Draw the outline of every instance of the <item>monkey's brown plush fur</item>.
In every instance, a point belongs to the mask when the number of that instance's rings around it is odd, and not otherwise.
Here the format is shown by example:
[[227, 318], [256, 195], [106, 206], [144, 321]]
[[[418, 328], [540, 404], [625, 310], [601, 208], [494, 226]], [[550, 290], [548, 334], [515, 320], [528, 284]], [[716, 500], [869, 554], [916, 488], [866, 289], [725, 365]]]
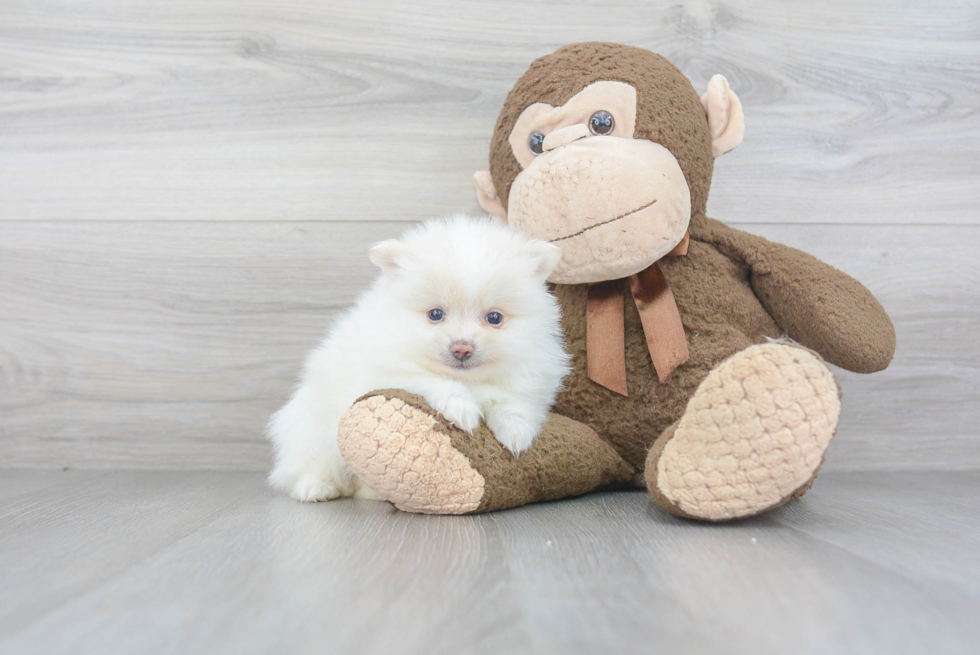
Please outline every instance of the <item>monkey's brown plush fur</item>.
[[888, 316], [873, 295], [857, 281], [803, 252], [733, 229], [713, 219], [700, 216], [692, 218], [689, 256], [667, 258], [661, 263], [680, 310], [691, 358], [662, 383], [657, 380], [633, 300], [626, 295], [627, 398], [589, 381], [585, 368], [585, 302], [587, 285], [557, 285], [555, 292], [562, 305], [567, 347], [573, 356], [574, 372], [566, 379], [566, 389], [559, 396], [555, 412], [586, 423], [614, 447], [630, 464], [642, 469], [649, 448], [662, 432], [680, 417], [698, 385], [717, 364], [751, 345], [787, 335], [822, 355], [829, 362], [857, 372], [870, 373], [887, 367], [895, 348], [895, 334]]
[[[586, 491], [611, 482], [647, 485], [655, 501], [675, 514], [707, 520], [724, 520], [763, 512], [802, 494], [813, 482], [837, 423], [840, 408], [838, 385], [823, 361], [866, 374], [886, 368], [895, 350], [895, 333], [888, 315], [869, 291], [854, 279], [805, 253], [729, 227], [704, 215], [713, 168], [712, 137], [701, 100], [689, 81], [666, 59], [642, 49], [612, 44], [588, 43], [567, 46], [534, 62], [507, 97], [492, 138], [490, 168], [496, 192], [505, 208], [512, 183], [522, 170], [507, 140], [519, 116], [532, 103], [542, 102], [557, 107], [594, 81], [619, 81], [637, 88], [635, 139], [647, 139], [668, 148], [680, 165], [691, 194], [690, 244], [687, 256], [664, 258], [659, 262], [676, 300], [691, 357], [661, 383], [654, 369], [638, 312], [628, 292], [625, 296], [627, 398], [589, 380], [586, 365], [586, 285], [556, 285], [554, 292], [562, 304], [566, 337], [574, 368], [557, 402], [555, 418], [521, 463], [497, 445], [485, 428], [470, 437], [451, 427], [416, 398], [395, 392], [376, 392], [355, 406], [341, 424], [340, 446], [357, 476], [407, 511], [459, 513], [497, 509]], [[583, 446], [596, 438], [608, 443], [630, 467], [622, 467], [600, 448]], [[585, 466], [568, 466], [578, 456]], [[413, 419], [403, 418], [407, 402]]]

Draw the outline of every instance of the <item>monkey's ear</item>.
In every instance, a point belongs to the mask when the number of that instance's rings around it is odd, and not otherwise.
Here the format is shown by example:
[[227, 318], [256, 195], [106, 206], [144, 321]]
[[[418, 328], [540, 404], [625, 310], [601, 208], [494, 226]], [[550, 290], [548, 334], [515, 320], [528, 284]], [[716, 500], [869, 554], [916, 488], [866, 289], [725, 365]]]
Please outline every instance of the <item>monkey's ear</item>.
[[395, 271], [400, 267], [399, 263], [399, 259], [403, 252], [403, 244], [399, 241], [395, 239], [390, 239], [377, 244], [369, 250], [369, 256], [371, 261], [386, 273], [391, 273]]
[[526, 248], [536, 266], [535, 273], [540, 276], [542, 280], [546, 280], [560, 263], [563, 253], [560, 247], [548, 242], [542, 240], [532, 239], [529, 243]]
[[701, 101], [707, 115], [712, 142], [712, 156], [717, 157], [730, 151], [742, 143], [745, 128], [744, 123], [744, 116], [741, 103], [736, 94], [732, 91], [726, 78], [722, 75], [716, 74], [710, 80], [706, 91], [701, 97]]
[[498, 196], [491, 175], [489, 171], [478, 171], [473, 175], [476, 188], [477, 198], [480, 205], [487, 213], [500, 219], [507, 222], [507, 213]]

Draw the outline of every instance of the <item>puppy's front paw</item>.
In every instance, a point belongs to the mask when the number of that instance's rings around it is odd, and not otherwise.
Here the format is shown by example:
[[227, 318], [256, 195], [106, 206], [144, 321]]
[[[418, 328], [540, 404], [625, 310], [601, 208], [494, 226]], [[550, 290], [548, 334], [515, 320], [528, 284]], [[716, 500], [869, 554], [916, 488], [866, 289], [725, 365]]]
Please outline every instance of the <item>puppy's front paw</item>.
[[340, 490], [335, 486], [323, 480], [316, 476], [308, 474], [303, 474], [293, 487], [290, 495], [295, 499], [301, 502], [317, 502], [331, 500], [340, 497]]
[[482, 417], [482, 413], [478, 405], [472, 400], [454, 394], [446, 397], [433, 406], [449, 421], [468, 433], [472, 434], [478, 425]]
[[530, 448], [539, 430], [539, 425], [519, 415], [506, 412], [491, 412], [486, 421], [498, 442], [516, 456]]

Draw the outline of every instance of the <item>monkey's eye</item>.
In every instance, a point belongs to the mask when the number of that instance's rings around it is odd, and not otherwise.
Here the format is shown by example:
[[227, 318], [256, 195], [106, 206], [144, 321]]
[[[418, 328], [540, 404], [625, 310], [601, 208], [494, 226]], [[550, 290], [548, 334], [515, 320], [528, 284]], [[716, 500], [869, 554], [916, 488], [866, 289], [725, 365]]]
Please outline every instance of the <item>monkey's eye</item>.
[[613, 116], [610, 112], [603, 110], [599, 110], [592, 114], [589, 120], [589, 128], [592, 133], [598, 135], [608, 135], [614, 130], [615, 124]]
[[491, 312], [486, 315], [486, 319], [489, 324], [496, 326], [501, 324], [503, 320], [503, 315], [498, 312]]
[[528, 145], [531, 151], [536, 155], [543, 153], [543, 143], [545, 136], [541, 131], [535, 131], [530, 136], [528, 140]]
[[442, 309], [435, 308], [428, 311], [427, 314], [428, 317], [431, 322], [440, 322], [444, 317], [444, 313]]

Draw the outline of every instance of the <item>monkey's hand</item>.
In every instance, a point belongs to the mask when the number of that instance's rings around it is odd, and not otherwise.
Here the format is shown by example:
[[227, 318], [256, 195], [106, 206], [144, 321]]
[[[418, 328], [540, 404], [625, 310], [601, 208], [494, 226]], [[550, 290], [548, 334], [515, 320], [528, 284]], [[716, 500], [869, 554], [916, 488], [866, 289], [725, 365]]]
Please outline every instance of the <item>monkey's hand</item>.
[[751, 286], [765, 308], [789, 336], [801, 344], [818, 352], [829, 362], [855, 372], [869, 373], [885, 369], [894, 355], [896, 340], [894, 326], [883, 307], [870, 291], [855, 279], [806, 253], [735, 229], [710, 219], [705, 220], [703, 240], [713, 243], [730, 256], [747, 264], [751, 270]]

